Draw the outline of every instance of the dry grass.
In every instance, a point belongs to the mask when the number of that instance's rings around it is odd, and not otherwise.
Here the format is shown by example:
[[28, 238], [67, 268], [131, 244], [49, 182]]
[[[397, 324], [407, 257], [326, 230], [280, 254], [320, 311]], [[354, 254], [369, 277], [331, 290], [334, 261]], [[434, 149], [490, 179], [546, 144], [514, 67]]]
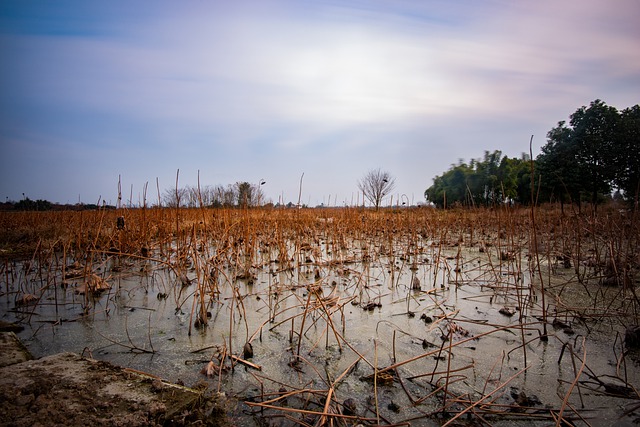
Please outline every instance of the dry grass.
[[[84, 298], [87, 313], [94, 309], [91, 300], [99, 294], [96, 284], [108, 283], [110, 271], [95, 268], [113, 260], [111, 271], [141, 260], [168, 271], [172, 280], [164, 293], [173, 295], [178, 308], [190, 302], [190, 328], [207, 328], [212, 309], [223, 294], [231, 296], [227, 339], [208, 376], [220, 379], [240, 363], [250, 368], [261, 368], [247, 361], [247, 346], [266, 329], [287, 328], [291, 345], [289, 365], [293, 370], [312, 369], [327, 387], [320, 389], [301, 389], [285, 392], [263, 391], [266, 383], [280, 388], [277, 379], [255, 375], [264, 395], [250, 403], [259, 410], [297, 424], [330, 423], [346, 425], [359, 417], [340, 398], [339, 383], [352, 372], [352, 364], [335, 379], [319, 372], [305, 356], [317, 348], [335, 345], [343, 355], [371, 369], [373, 407], [360, 410], [360, 421], [393, 424], [381, 415], [377, 395], [386, 382], [400, 384], [410, 402], [417, 407], [430, 397], [438, 397], [439, 407], [424, 412], [423, 417], [442, 417], [450, 423], [472, 413], [476, 418], [518, 415], [561, 423], [571, 412], [573, 419], [582, 417], [569, 403], [569, 395], [580, 394], [586, 380], [606, 388], [606, 383], [588, 368], [585, 345], [573, 347], [562, 341], [562, 350], [568, 349], [576, 376], [554, 409], [527, 413], [519, 403], [505, 406], [500, 400], [513, 380], [528, 370], [527, 351], [532, 341], [548, 341], [547, 327], [569, 328], [574, 323], [608, 322], [622, 327], [639, 323], [640, 302], [636, 293], [639, 266], [640, 225], [635, 213], [604, 206], [595, 215], [563, 214], [554, 205], [535, 209], [535, 228], [529, 209], [507, 208], [462, 210], [406, 209], [383, 209], [378, 212], [359, 209], [149, 209], [35, 213], [0, 213], [0, 246], [3, 256], [2, 293], [13, 297], [16, 306], [34, 308], [51, 287], [60, 287], [71, 273], [86, 279]], [[415, 307], [427, 312], [418, 297], [430, 301], [429, 331], [442, 331], [442, 345], [403, 360], [396, 359], [396, 334], [413, 335], [388, 323], [378, 326], [393, 328], [393, 364], [380, 367], [377, 343], [366, 355], [352, 344], [345, 330], [345, 307], [356, 305], [367, 311], [377, 308], [382, 298], [373, 285], [381, 280], [390, 294], [403, 287], [401, 300], [408, 316], [415, 316]], [[507, 358], [520, 351], [524, 362], [518, 371], [507, 377], [500, 374], [504, 359], [487, 376], [483, 390], [461, 394], [458, 386], [476, 369], [472, 366], [452, 366], [456, 350], [468, 342], [506, 330], [515, 333], [520, 343], [502, 357]], [[491, 291], [489, 301], [505, 307], [501, 314], [518, 320], [506, 326], [483, 323], [461, 317], [440, 298], [445, 290], [473, 282]], [[259, 329], [250, 331], [244, 301], [246, 289], [265, 271], [274, 278], [283, 273], [290, 274], [291, 282], [269, 281], [268, 288], [261, 291], [269, 312]], [[425, 358], [436, 358], [434, 369], [410, 375], [401, 371], [410, 367], [414, 371]], [[418, 397], [405, 382], [424, 381], [430, 392]], [[27, 280], [34, 268], [41, 279], [35, 284]], [[470, 335], [467, 327], [484, 327], [482, 334]], [[344, 292], [339, 292], [335, 277], [347, 282]], [[623, 349], [617, 364], [624, 367]], [[124, 227], [118, 227], [118, 217], [124, 217]], [[305, 293], [286, 293], [304, 287]], [[411, 271], [409, 286], [406, 282], [407, 271]], [[280, 306], [287, 297], [292, 303]], [[111, 292], [106, 285], [99, 292]], [[297, 400], [298, 405], [283, 404]]]

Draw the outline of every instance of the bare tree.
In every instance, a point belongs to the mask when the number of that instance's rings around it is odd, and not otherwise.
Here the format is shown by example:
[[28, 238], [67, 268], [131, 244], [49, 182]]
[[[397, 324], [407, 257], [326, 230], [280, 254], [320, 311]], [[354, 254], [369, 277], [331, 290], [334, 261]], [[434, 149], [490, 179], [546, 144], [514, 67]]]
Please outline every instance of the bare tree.
[[393, 190], [395, 186], [395, 179], [389, 173], [378, 168], [379, 169], [371, 170], [364, 175], [362, 179], [358, 181], [358, 187], [366, 199], [375, 206], [376, 210], [378, 210], [383, 198]]
[[226, 188], [219, 186], [217, 187], [217, 191], [221, 199], [222, 205], [226, 207], [229, 207], [234, 205], [238, 198], [235, 186], [230, 184], [228, 184]]
[[198, 202], [199, 199], [198, 194], [198, 188], [196, 187], [191, 186], [187, 185], [184, 189], [185, 190], [184, 203], [187, 207], [192, 208], [197, 207], [199, 203]]
[[165, 206], [174, 208], [177, 207], [186, 207], [187, 205], [184, 199], [187, 199], [188, 191], [186, 188], [180, 188], [178, 189], [166, 189], [163, 194], [162, 198]]
[[200, 188], [188, 185], [177, 189], [168, 189], [163, 192], [161, 198], [162, 203], [168, 207], [181, 207], [194, 208], [199, 206], [210, 207], [230, 207], [234, 206], [247, 207], [260, 206], [264, 200], [265, 196], [260, 186], [266, 182], [262, 180], [257, 184], [251, 184], [247, 182], [238, 182], [234, 184], [210, 186], [208, 185]]

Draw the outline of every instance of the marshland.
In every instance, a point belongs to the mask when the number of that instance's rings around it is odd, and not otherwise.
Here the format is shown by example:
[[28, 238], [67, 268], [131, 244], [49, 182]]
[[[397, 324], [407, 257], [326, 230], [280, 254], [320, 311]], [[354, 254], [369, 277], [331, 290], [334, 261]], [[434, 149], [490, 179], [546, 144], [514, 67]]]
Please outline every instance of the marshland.
[[499, 205], [492, 208], [439, 209], [422, 207], [291, 209], [268, 207], [220, 208], [124, 208], [87, 211], [2, 212], [2, 263], [0, 267], [0, 319], [22, 330], [16, 334], [36, 357], [69, 351], [153, 374], [169, 381], [202, 387], [234, 399], [227, 411], [236, 425], [634, 425], [640, 415], [638, 267], [640, 235], [637, 212], [612, 203], [580, 212], [552, 204], [530, 207]]

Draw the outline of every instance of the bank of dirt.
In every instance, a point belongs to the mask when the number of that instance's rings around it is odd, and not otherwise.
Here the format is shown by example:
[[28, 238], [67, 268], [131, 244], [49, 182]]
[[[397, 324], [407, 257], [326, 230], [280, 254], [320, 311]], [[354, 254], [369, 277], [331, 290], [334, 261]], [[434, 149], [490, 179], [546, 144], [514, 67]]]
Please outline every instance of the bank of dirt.
[[73, 353], [62, 353], [35, 360], [29, 360], [0, 367], [0, 425], [5, 426], [163, 426], [203, 425], [210, 426], [230, 426], [225, 410], [229, 404], [223, 396], [168, 383], [158, 378], [100, 361], [82, 357]]

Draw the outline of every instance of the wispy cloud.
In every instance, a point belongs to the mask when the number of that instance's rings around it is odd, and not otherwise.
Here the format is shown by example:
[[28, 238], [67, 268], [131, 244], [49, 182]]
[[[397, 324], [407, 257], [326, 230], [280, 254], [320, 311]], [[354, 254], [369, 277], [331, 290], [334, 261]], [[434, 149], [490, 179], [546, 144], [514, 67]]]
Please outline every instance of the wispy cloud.
[[[335, 172], [307, 185], [311, 192], [350, 194], [356, 178], [371, 167], [389, 165], [406, 186], [404, 191], [421, 194], [434, 176], [461, 157], [479, 156], [484, 149], [500, 149], [516, 155], [521, 150], [516, 142], [535, 132], [541, 146], [545, 132], [579, 106], [599, 97], [620, 108], [634, 105], [640, 92], [640, 9], [636, 1], [622, 0], [614, 5], [595, 1], [541, 2], [355, 1], [293, 2], [181, 3], [162, 2], [125, 4], [117, 2], [94, 5], [72, 2], [65, 8], [28, 2], [0, 9], [0, 49], [5, 60], [0, 66], [0, 134], [4, 144], [11, 140], [27, 140], [34, 144], [56, 145], [63, 141], [88, 157], [99, 152], [107, 174], [118, 175], [128, 162], [121, 158], [123, 151], [142, 157], [132, 176], [140, 179], [174, 175], [176, 168], [208, 168], [206, 159], [228, 159], [215, 165], [217, 178], [233, 180], [252, 174], [273, 174], [273, 194], [281, 194], [280, 185], [293, 195], [300, 169], [312, 170], [314, 161], [336, 166]], [[9, 168], [4, 172], [42, 189], [43, 197], [59, 198], [60, 191], [32, 182], [30, 175], [45, 174]], [[18, 156], [19, 147], [5, 153]]]

